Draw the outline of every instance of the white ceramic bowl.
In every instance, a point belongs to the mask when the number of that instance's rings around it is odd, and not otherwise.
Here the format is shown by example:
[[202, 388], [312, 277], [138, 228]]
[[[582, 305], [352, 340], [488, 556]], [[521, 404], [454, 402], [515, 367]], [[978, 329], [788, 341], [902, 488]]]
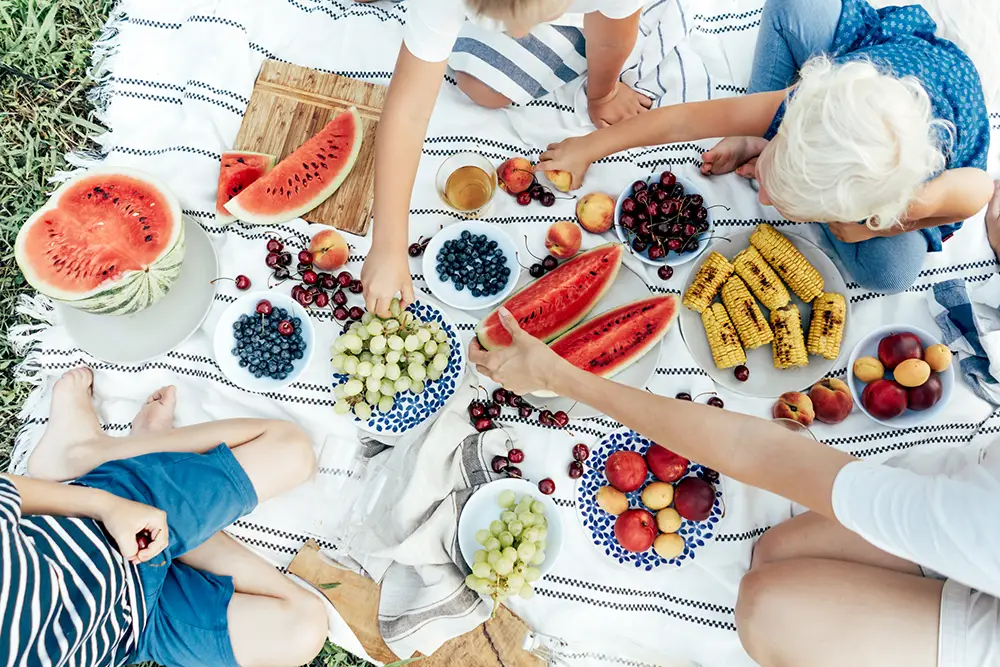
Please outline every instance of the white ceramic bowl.
[[[477, 221], [466, 221], [448, 225], [434, 235], [425, 250], [423, 257], [423, 275], [430, 291], [437, 299], [450, 306], [463, 310], [480, 310], [492, 307], [504, 301], [514, 290], [519, 278], [520, 266], [517, 260], [517, 248], [510, 236], [489, 223]], [[437, 255], [446, 241], [459, 238], [464, 230], [474, 234], [481, 234], [496, 242], [505, 255], [506, 266], [512, 271], [503, 290], [497, 295], [474, 297], [468, 287], [458, 292], [450, 280], [446, 282], [439, 279], [437, 269]]]
[[458, 532], [459, 546], [466, 564], [471, 568], [475, 552], [483, 547], [475, 540], [477, 530], [488, 529], [491, 522], [498, 519], [502, 511], [497, 502], [502, 491], [510, 490], [514, 492], [518, 499], [525, 493], [542, 502], [545, 507], [548, 534], [546, 540], [545, 561], [537, 567], [543, 575], [552, 569], [562, 549], [564, 540], [564, 528], [558, 508], [550, 496], [543, 495], [535, 484], [521, 479], [501, 479], [482, 486], [466, 502], [459, 520]]
[[[614, 230], [619, 240], [624, 243], [633, 256], [647, 264], [658, 267], [662, 265], [676, 266], [686, 264], [703, 254], [711, 242], [703, 240], [700, 244], [699, 248], [696, 252], [679, 254], [675, 252], [668, 251], [664, 258], [655, 260], [648, 257], [648, 251], [638, 253], [631, 249], [631, 245], [626, 235], [626, 231], [620, 224], [623, 201], [631, 195], [632, 182], [619, 195], [616, 205], [614, 217]], [[703, 194], [699, 188], [689, 179], [681, 177], [675, 173], [677, 183], [684, 187], [685, 195]], [[707, 220], [709, 228], [700, 235], [703, 239], [711, 236], [714, 229], [712, 211], [709, 207]], [[648, 184], [658, 181], [662, 172], [657, 172], [643, 179]], [[705, 201], [707, 209], [709, 203]]]
[[[239, 387], [253, 392], [264, 393], [279, 390], [289, 385], [300, 377], [310, 362], [316, 345], [315, 333], [310, 317], [303, 307], [287, 295], [272, 290], [250, 292], [241, 296], [224, 311], [216, 327], [213, 338], [214, 353], [220, 369], [227, 378]], [[239, 366], [238, 358], [231, 353], [236, 344], [232, 326], [241, 315], [254, 313], [257, 303], [264, 299], [269, 300], [274, 308], [285, 308], [291, 316], [301, 319], [301, 330], [306, 349], [303, 358], [293, 362], [293, 370], [286, 379], [280, 381], [269, 377], [257, 378], [246, 369]]]
[[[935, 419], [944, 409], [952, 395], [955, 381], [954, 374], [954, 364], [939, 374], [942, 384], [942, 397], [932, 408], [921, 411], [906, 410], [903, 414], [890, 420], [882, 420], [871, 415], [862, 404], [861, 397], [866, 384], [855, 378], [853, 371], [854, 363], [858, 358], [866, 356], [877, 357], [877, 348], [880, 340], [888, 335], [905, 332], [912, 333], [919, 337], [924, 348], [942, 342], [937, 338], [924, 330], [908, 325], [890, 325], [873, 330], [858, 342], [851, 354], [847, 368], [848, 384], [855, 402], [861, 411], [877, 423], [894, 428], [905, 428], [919, 425]], [[892, 374], [887, 372], [886, 377], [891, 378]]]

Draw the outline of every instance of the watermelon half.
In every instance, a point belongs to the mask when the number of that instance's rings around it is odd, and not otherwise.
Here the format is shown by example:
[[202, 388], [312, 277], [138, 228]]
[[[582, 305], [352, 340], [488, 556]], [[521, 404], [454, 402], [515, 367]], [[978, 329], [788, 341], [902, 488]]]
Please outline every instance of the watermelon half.
[[586, 321], [550, 343], [550, 348], [576, 367], [603, 377], [609, 377], [625, 369], [641, 357], [661, 340], [678, 314], [677, 297], [670, 295], [652, 297], [626, 304]]
[[221, 224], [227, 224], [237, 219], [223, 206], [228, 202], [269, 171], [275, 164], [276, 160], [275, 156], [261, 153], [242, 151], [227, 151], [222, 154], [217, 192], [216, 213], [216, 221]]
[[184, 223], [178, 201], [158, 179], [141, 171], [119, 168], [100, 168], [88, 171], [67, 182], [54, 193], [45, 206], [28, 219], [19, 231], [15, 244], [15, 258], [27, 281], [41, 293], [81, 310], [98, 314], [121, 315], [137, 312], [151, 305], [167, 294], [180, 272], [185, 250]]
[[[583, 319], [604, 295], [617, 276], [624, 254], [624, 246], [616, 243], [602, 245], [578, 255], [512, 295], [503, 305], [517, 320], [522, 328], [535, 337], [547, 342], [569, 330]], [[479, 342], [487, 350], [510, 345], [512, 338], [499, 320], [499, 307], [481, 321], [476, 331]]]
[[317, 207], [337, 190], [349, 174], [357, 159], [363, 139], [362, 123], [356, 108], [352, 107], [331, 120], [327, 125], [288, 156], [266, 174], [225, 204], [224, 208], [237, 218], [248, 223], [265, 225], [282, 223], [300, 216]]

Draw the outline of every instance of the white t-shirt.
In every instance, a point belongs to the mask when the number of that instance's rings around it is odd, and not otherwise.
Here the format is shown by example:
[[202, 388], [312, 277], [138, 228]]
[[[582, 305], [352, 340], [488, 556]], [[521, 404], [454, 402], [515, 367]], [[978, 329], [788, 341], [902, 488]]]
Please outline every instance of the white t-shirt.
[[[503, 32], [503, 26], [487, 18], [474, 16], [461, 0], [415, 0], [408, 4], [407, 20], [404, 29], [404, 43], [412, 54], [424, 61], [439, 62], [447, 60], [458, 37], [463, 24], [467, 19], [497, 32]], [[645, 0], [574, 0], [563, 15], [550, 22], [557, 25], [582, 25], [582, 15], [597, 11], [611, 19], [621, 19], [630, 16], [643, 6]]]
[[981, 448], [961, 448], [886, 465], [863, 461], [851, 462], [840, 471], [834, 483], [832, 501], [834, 512], [842, 524], [882, 550], [915, 563], [979, 591], [1000, 597], [1000, 443]]

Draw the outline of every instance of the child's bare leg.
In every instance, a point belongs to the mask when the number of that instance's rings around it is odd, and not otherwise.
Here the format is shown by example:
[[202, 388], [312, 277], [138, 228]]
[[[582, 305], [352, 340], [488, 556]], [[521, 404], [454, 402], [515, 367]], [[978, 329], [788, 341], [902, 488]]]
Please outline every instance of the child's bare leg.
[[985, 218], [985, 222], [990, 245], [1000, 262], [1000, 180], [994, 182], [994, 194], [986, 209]]

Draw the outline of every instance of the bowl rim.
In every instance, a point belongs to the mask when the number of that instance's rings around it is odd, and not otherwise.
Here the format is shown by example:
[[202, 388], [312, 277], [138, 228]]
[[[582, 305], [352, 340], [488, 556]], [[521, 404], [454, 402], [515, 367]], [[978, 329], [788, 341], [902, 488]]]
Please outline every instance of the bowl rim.
[[[697, 252], [681, 255], [668, 253], [662, 260], [652, 260], [642, 253], [636, 253], [628, 242], [620, 223], [620, 217], [622, 213], [622, 203], [629, 194], [633, 183], [639, 180], [644, 180], [648, 186], [654, 179], [658, 179], [662, 171], [651, 173], [644, 178], [636, 179], [627, 184], [617, 198], [615, 207], [613, 227], [620, 242], [624, 244], [633, 257], [646, 264], [657, 267], [665, 265], [672, 266], [680, 266], [696, 259], [702, 255], [712, 243], [711, 239], [702, 245]], [[684, 186], [686, 193], [690, 190], [690, 194], [698, 194], [704, 197], [702, 191], [687, 178], [670, 169], [665, 169], [675, 175], [676, 181]], [[702, 235], [710, 235], [715, 231], [714, 217], [711, 210], [706, 207], [708, 214], [707, 220], [709, 227]]]
[[[213, 350], [216, 356], [216, 362], [219, 369], [226, 378], [242, 389], [256, 393], [266, 393], [283, 389], [299, 379], [311, 363], [316, 345], [316, 331], [310, 316], [304, 307], [289, 296], [273, 290], [256, 290], [242, 294], [224, 310], [217, 323], [213, 338]], [[304, 330], [303, 337], [308, 344], [300, 367], [295, 369], [285, 380], [271, 380], [264, 386], [253, 386], [258, 379], [246, 372], [246, 377], [237, 377], [225, 370], [231, 365], [221, 362], [220, 357], [229, 354], [229, 348], [222, 342], [225, 335], [232, 335], [232, 324], [241, 315], [246, 314], [246, 304], [264, 299], [271, 301], [273, 305], [287, 309], [302, 321]]]
[[[427, 287], [433, 297], [450, 307], [463, 311], [478, 311], [492, 308], [506, 300], [515, 290], [520, 277], [519, 254], [517, 244], [505, 233], [496, 233], [494, 224], [478, 220], [468, 220], [453, 223], [445, 226], [432, 236], [424, 252], [422, 260], [422, 270]], [[475, 233], [490, 233], [490, 240], [496, 240], [508, 255], [508, 266], [511, 270], [511, 274], [504, 289], [489, 300], [483, 299], [481, 303], [469, 305], [459, 305], [441, 287], [441, 281], [436, 280], [436, 269], [433, 264], [436, 260], [437, 250], [442, 247], [445, 241], [456, 238], [465, 230]]]
[[[873, 421], [884, 426], [897, 429], [919, 426], [935, 418], [949, 401], [953, 392], [954, 382], [954, 363], [938, 374], [946, 377], [942, 378], [942, 397], [935, 406], [923, 411], [906, 410], [903, 414], [891, 420], [882, 420], [871, 415], [862, 403], [861, 393], [854, 384], [861, 382], [853, 374], [854, 364], [861, 355], [861, 349], [877, 338], [879, 339], [891, 333], [912, 333], [921, 338], [922, 342], [931, 341], [925, 348], [942, 342], [940, 338], [919, 327], [907, 324], [891, 324], [878, 327], [871, 331], [858, 340], [851, 352], [846, 370], [846, 380], [853, 399], [863, 414]], [[902, 423], [900, 418], [906, 418]]]

